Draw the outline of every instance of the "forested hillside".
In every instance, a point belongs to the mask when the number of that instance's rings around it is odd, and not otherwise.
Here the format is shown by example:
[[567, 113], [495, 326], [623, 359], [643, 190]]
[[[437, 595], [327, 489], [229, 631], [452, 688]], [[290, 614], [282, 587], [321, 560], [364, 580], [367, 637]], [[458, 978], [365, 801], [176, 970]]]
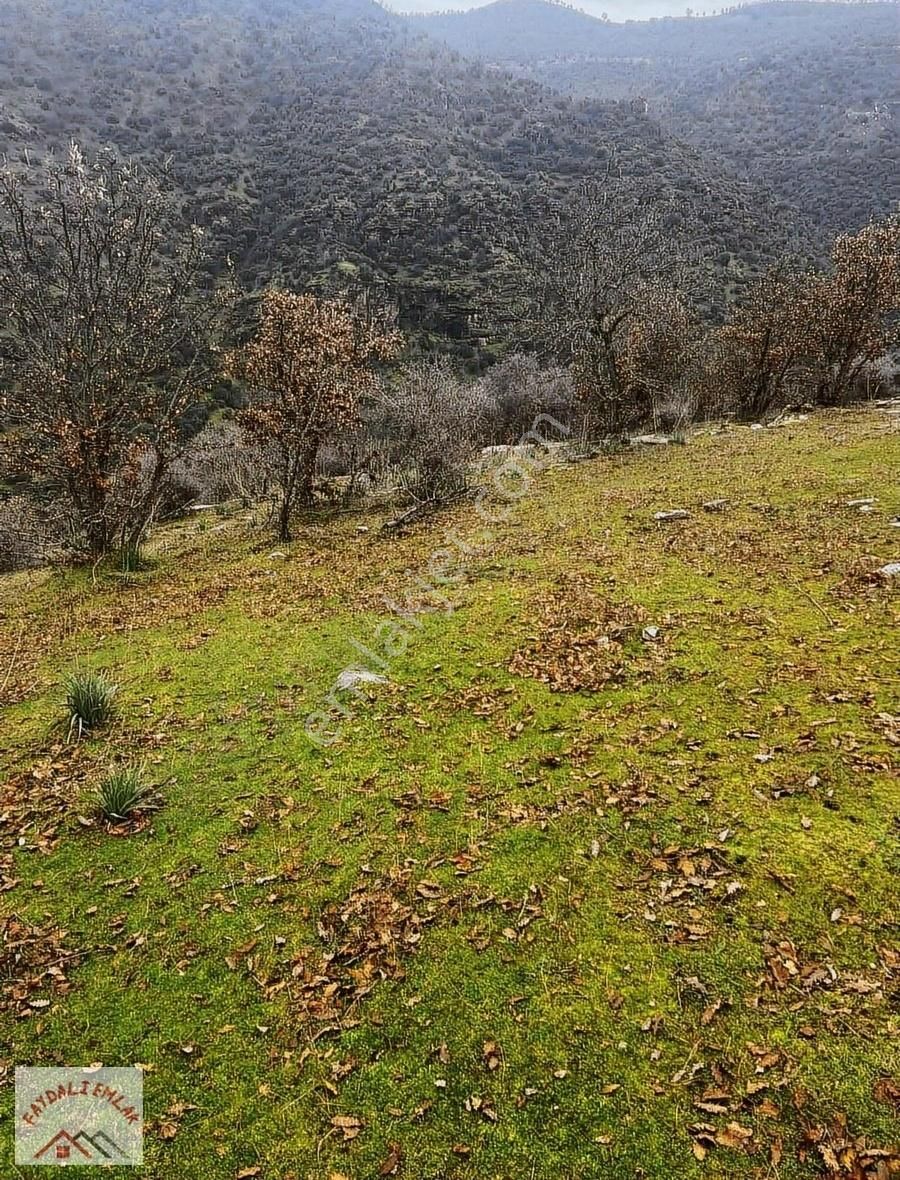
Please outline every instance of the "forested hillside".
[[900, 94], [896, 50], [900, 28], [900, 11], [896, 4], [775, 3], [744, 6], [716, 16], [612, 24], [543, 0], [503, 0], [478, 10], [416, 18], [413, 24], [462, 52], [500, 64], [569, 94], [598, 98], [647, 99], [650, 116], [663, 124], [667, 131], [725, 162], [736, 174], [769, 186], [777, 198], [797, 206], [824, 234], [862, 225], [870, 215], [889, 212], [900, 198]]
[[232, 256], [245, 283], [260, 284], [281, 276], [289, 285], [374, 280], [399, 304], [401, 325], [454, 339], [457, 352], [474, 363], [489, 355], [527, 223], [533, 230], [547, 202], [604, 173], [610, 153], [646, 203], [666, 206], [670, 230], [702, 269], [716, 267], [736, 286], [783, 250], [808, 250], [804, 228], [796, 217], [711, 159], [673, 140], [638, 105], [557, 96], [538, 83], [461, 59], [368, 0], [252, 4], [245, 0], [193, 0], [189, 3], [61, 0], [50, 23], [41, 5], [1, 0], [0, 15], [6, 35], [0, 59], [0, 152], [38, 154], [76, 137], [90, 150], [106, 143], [155, 167], [168, 157], [188, 215], [214, 230], [217, 258]]

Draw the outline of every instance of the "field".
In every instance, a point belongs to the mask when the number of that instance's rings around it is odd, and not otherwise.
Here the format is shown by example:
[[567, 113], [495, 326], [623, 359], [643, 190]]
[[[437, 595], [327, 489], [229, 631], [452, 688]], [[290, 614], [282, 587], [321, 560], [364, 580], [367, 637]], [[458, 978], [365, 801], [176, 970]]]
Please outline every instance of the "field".
[[[371, 1180], [551, 1180], [887, 1177], [898, 1138], [898, 823], [897, 581], [874, 574], [900, 552], [897, 418], [876, 409], [822, 414], [771, 429], [702, 428], [682, 446], [651, 447], [542, 471], [507, 509], [494, 493], [395, 536], [380, 532], [384, 512], [311, 519], [280, 552], [243, 514], [206, 516], [158, 533], [151, 568], [126, 577], [100, 568], [2, 578], [0, 870], [0, 1093], [8, 1132], [14, 1064], [143, 1064], [148, 1127], [142, 1176], [156, 1180]], [[75, 668], [105, 669], [120, 686], [117, 717], [107, 730], [68, 741], [61, 680]], [[158, 804], [118, 827], [99, 821], [90, 796], [114, 763], [141, 764]], [[359, 661], [389, 681], [334, 695], [337, 674]], [[345, 705], [334, 745], [311, 742], [322, 729], [329, 696]], [[9, 1133], [3, 1135], [0, 1176], [36, 1174], [14, 1167]], [[653, 514], [673, 508], [691, 516], [661, 524]], [[874, 497], [870, 512], [846, 502]]]

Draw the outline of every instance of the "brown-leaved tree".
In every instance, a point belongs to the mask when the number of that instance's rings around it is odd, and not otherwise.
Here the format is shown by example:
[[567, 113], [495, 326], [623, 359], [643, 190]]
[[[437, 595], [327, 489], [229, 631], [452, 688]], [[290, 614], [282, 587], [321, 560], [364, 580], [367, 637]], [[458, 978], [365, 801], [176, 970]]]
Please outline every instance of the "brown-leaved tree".
[[743, 419], [757, 420], [782, 405], [802, 388], [810, 349], [810, 276], [779, 263], [754, 283], [741, 303], [732, 309], [725, 324], [711, 332], [707, 338], [708, 379], [718, 392], [710, 400], [735, 411]]
[[263, 454], [270, 457], [273, 481], [278, 485], [277, 523], [279, 539], [286, 541], [291, 538], [291, 519], [298, 505], [311, 501], [317, 456], [327, 435], [345, 428], [355, 420], [360, 399], [374, 391], [377, 383], [377, 363], [389, 361], [399, 350], [401, 337], [341, 301], [272, 288], [263, 295], [258, 329], [251, 340], [230, 355], [230, 371], [247, 385], [251, 402], [240, 414], [244, 426], [262, 445]]
[[859, 378], [872, 363], [885, 355], [898, 338], [896, 314], [900, 307], [900, 215], [872, 222], [857, 233], [840, 235], [833, 244], [831, 272], [812, 281], [810, 293], [811, 364], [815, 380], [815, 399], [818, 404], [837, 405], [850, 399]]

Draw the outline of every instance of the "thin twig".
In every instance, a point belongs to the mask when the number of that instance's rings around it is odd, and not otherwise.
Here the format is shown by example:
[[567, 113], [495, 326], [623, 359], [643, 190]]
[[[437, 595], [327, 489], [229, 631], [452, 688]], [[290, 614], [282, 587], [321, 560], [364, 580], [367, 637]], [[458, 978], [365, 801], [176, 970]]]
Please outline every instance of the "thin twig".
[[789, 584], [806, 597], [811, 604], [819, 611], [831, 627], [837, 625], [835, 621], [818, 601], [801, 585], [794, 580], [789, 575], [785, 574], [785, 579]]
[[25, 631], [25, 625], [24, 622], [21, 626], [15, 649], [12, 656], [5, 676], [3, 682], [0, 686], [0, 695], [1, 697], [6, 688], [20, 651]]

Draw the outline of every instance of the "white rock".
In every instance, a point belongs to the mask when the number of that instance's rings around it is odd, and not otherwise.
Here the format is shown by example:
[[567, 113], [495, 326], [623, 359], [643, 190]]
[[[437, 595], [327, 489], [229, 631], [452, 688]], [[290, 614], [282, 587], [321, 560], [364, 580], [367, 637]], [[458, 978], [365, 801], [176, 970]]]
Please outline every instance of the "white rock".
[[895, 578], [900, 577], [900, 560], [888, 563], [876, 571], [881, 576], [885, 578]]
[[704, 511], [711, 513], [717, 513], [724, 512], [727, 506], [727, 500], [723, 499], [717, 499], [706, 502], [702, 505]]
[[654, 641], [660, 636], [660, 628], [656, 626], [648, 626], [642, 630], [642, 637], [644, 641]]
[[676, 510], [662, 511], [654, 514], [654, 520], [658, 522], [665, 522], [689, 519], [692, 514], [688, 511], [681, 508]]
[[808, 414], [796, 414], [778, 419], [773, 425], [780, 426], [787, 426], [801, 423], [807, 421], [809, 416]]
[[517, 445], [496, 445], [483, 448], [480, 455], [485, 459], [496, 458], [519, 457], [532, 457], [535, 453], [537, 449], [533, 444], [519, 444]]
[[851, 508], [864, 509], [862, 508], [870, 507], [876, 503], [876, 498], [872, 497], [868, 498], [852, 499], [845, 502], [847, 508]]
[[352, 689], [359, 684], [388, 684], [387, 678], [379, 674], [358, 666], [350, 666], [342, 671], [336, 680], [335, 687], [340, 690]]
[[658, 434], [649, 434], [632, 437], [629, 441], [634, 445], [670, 445], [674, 440], [669, 436]]
[[283, 551], [277, 550], [272, 552], [268, 556], [268, 560], [283, 560], [287, 558], [287, 554]]

